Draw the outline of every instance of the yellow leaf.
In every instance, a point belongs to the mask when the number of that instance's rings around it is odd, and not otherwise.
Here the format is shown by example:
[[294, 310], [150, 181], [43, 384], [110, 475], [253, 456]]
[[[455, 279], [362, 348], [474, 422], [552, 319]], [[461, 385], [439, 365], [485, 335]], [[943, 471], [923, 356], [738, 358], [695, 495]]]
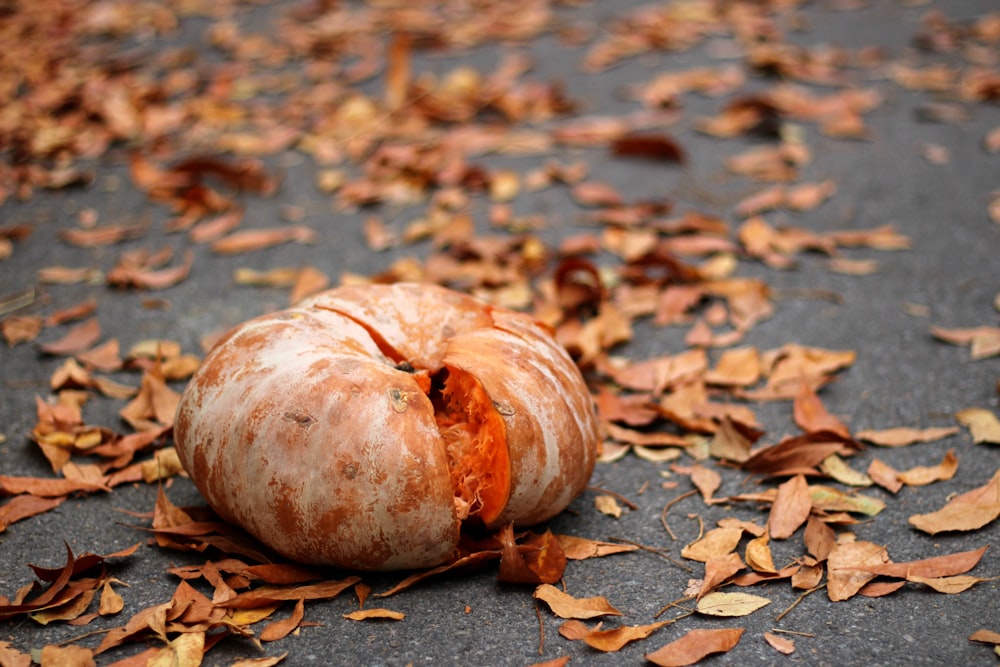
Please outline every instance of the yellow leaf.
[[147, 667], [199, 667], [202, 663], [204, 652], [205, 632], [182, 633], [170, 642], [147, 661]]
[[929, 578], [911, 575], [906, 578], [912, 582], [924, 584], [938, 592], [949, 594], [954, 594], [963, 592], [978, 583], [991, 580], [991, 578], [983, 578], [967, 575], [961, 575]]
[[981, 443], [1000, 444], [1000, 419], [990, 410], [983, 408], [968, 408], [957, 413], [956, 417], [960, 423], [969, 428], [974, 443]]
[[601, 513], [618, 519], [622, 513], [622, 509], [618, 502], [614, 497], [607, 495], [598, 495], [595, 499], [595, 506]]
[[741, 592], [732, 593], [714, 592], [706, 595], [697, 602], [697, 611], [702, 614], [714, 616], [734, 617], [745, 616], [769, 604], [770, 600], [763, 597]]

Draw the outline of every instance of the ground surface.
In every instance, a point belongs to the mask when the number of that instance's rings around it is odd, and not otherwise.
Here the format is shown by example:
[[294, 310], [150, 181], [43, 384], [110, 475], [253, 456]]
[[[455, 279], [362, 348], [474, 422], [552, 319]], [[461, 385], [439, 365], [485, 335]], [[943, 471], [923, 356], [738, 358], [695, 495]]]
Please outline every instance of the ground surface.
[[[834, 272], [825, 254], [789, 253], [796, 266], [774, 269], [743, 252], [734, 276], [759, 278], [771, 286], [774, 313], [748, 330], [739, 344], [769, 350], [789, 343], [857, 352], [857, 360], [820, 391], [823, 404], [852, 430], [957, 426], [955, 413], [974, 406], [998, 412], [1000, 356], [972, 359], [969, 348], [936, 340], [930, 329], [997, 326], [1000, 285], [1000, 214], [995, 213], [1000, 159], [985, 137], [1000, 124], [997, 89], [979, 95], [961, 87], [974, 71], [998, 72], [998, 34], [976, 37], [970, 27], [996, 5], [984, 0], [943, 3], [809, 3], [765, 14], [795, 64], [812, 58], [817, 69], [836, 46], [864, 65], [832, 66], [835, 81], [807, 82], [788, 69], [776, 77], [749, 66], [747, 46], [724, 24], [683, 51], [652, 48], [593, 72], [581, 64], [629, 7], [618, 2], [559, 7], [553, 16], [561, 32], [461, 49], [413, 47], [410, 80], [463, 65], [492, 73], [506, 53], [526, 53], [534, 68], [515, 78], [541, 107], [553, 101], [552, 81], [576, 110], [505, 121], [543, 136], [580, 118], [621, 118], [636, 128], [672, 137], [685, 152], [682, 161], [615, 157], [604, 138], [582, 146], [554, 144], [533, 152], [496, 151], [467, 157], [487, 175], [510, 171], [525, 176], [550, 160], [587, 166], [587, 180], [610, 184], [626, 202], [670, 201], [676, 208], [659, 220], [694, 210], [726, 221], [732, 241], [744, 219], [738, 203], [774, 184], [731, 173], [724, 160], [755, 146], [776, 146], [777, 139], [759, 134], [722, 140], [696, 131], [698, 119], [719, 113], [727, 101], [777, 87], [781, 78], [816, 95], [859, 89], [876, 91], [881, 103], [862, 114], [863, 138], [829, 137], [813, 119], [775, 111], [783, 136], [799, 137], [812, 153], [792, 183], [833, 182], [836, 192], [816, 207], [764, 211], [769, 224], [801, 227], [817, 234], [891, 226], [911, 241], [907, 249], [844, 248], [840, 257], [877, 262], [871, 274]], [[205, 153], [241, 157], [238, 143], [225, 144], [227, 109], [220, 102], [214, 122], [190, 116], [155, 139], [117, 115], [119, 138], [103, 151], [71, 161], [92, 176], [86, 185], [16, 192], [7, 169], [0, 228], [28, 227], [30, 235], [12, 234], [10, 256], [0, 262], [1, 317], [47, 315], [93, 298], [104, 340], [117, 337], [124, 352], [140, 341], [160, 338], [179, 342], [184, 352], [202, 356], [202, 340], [254, 315], [286, 306], [289, 288], [239, 285], [236, 270], [313, 267], [336, 283], [347, 275], [381, 275], [407, 256], [421, 261], [439, 252], [427, 240], [374, 251], [361, 226], [374, 215], [397, 235], [428, 212], [428, 190], [417, 186], [414, 204], [382, 203], [360, 210], [322, 179], [355, 179], [394, 119], [381, 110], [330, 131], [324, 154], [301, 137], [262, 154], [264, 174], [280, 174], [275, 193], [221, 191], [246, 209], [243, 229], [301, 225], [316, 231], [311, 241], [224, 256], [167, 229], [175, 214], [130, 177], [129, 156], [137, 154], [160, 166]], [[771, 605], [742, 618], [690, 617], [608, 655], [557, 634], [562, 621], [532, 598], [532, 586], [497, 583], [495, 567], [482, 572], [442, 576], [374, 604], [406, 614], [403, 621], [351, 622], [341, 617], [358, 606], [352, 594], [306, 605], [303, 628], [260, 649], [248, 638], [228, 638], [205, 655], [205, 664], [222, 665], [239, 658], [287, 655], [285, 664], [530, 664], [569, 655], [571, 664], [641, 664], [645, 655], [694, 628], [745, 627], [739, 646], [706, 664], [902, 665], [995, 664], [992, 646], [967, 640], [978, 629], [999, 631], [997, 579], [949, 596], [911, 582], [891, 595], [832, 602], [822, 589], [804, 598], [789, 614], [775, 620], [801, 594], [783, 580], [746, 589], [771, 599]], [[121, 36], [86, 39], [138, 68], [129, 85], [142, 85], [143, 72], [181, 71], [203, 77], [178, 93], [178, 100], [211, 94], [245, 111], [250, 134], [295, 123], [315, 135], [351, 90], [385, 104], [385, 75], [342, 84], [320, 103], [322, 76], [336, 78], [360, 58], [331, 51], [325, 76], [293, 51], [287, 66], [273, 66], [268, 44], [295, 37], [287, 28], [289, 4], [221, 7], [211, 16], [161, 10], [179, 22], [169, 29], [137, 28], [161, 3], [148, 3], [120, 27]], [[659, 521], [664, 505], [692, 487], [686, 475], [630, 454], [597, 465], [592, 486], [618, 493], [635, 505], [616, 519], [595, 510], [596, 490], [587, 491], [549, 525], [553, 532], [665, 548], [669, 559], [645, 550], [570, 563], [564, 574], [566, 590], [577, 597], [604, 596], [623, 613], [605, 626], [646, 624], [703, 572], [701, 564], [680, 558], [681, 548], [718, 519], [732, 516], [765, 524], [768, 510], [751, 502], [706, 506], [697, 496], [680, 501], [669, 514], [675, 542]], [[10, 597], [33, 577], [28, 563], [58, 568], [65, 560], [64, 541], [76, 553], [108, 554], [142, 541], [139, 552], [111, 566], [125, 610], [82, 627], [15, 616], [0, 623], [0, 638], [23, 652], [119, 625], [139, 610], [169, 600], [179, 581], [165, 569], [214, 557], [146, 545], [148, 520], [128, 514], [152, 512], [158, 486], [139, 482], [67, 500], [56, 509], [9, 525], [0, 536], [0, 594]], [[953, 448], [959, 465], [953, 478], [891, 494], [875, 486], [861, 491], [886, 502], [885, 511], [841, 530], [886, 547], [893, 561], [910, 561], [992, 545], [971, 575], [1000, 576], [997, 522], [977, 530], [926, 535], [908, 524], [909, 516], [936, 511], [952, 496], [986, 484], [1000, 468], [998, 445], [976, 443], [963, 426], [950, 438], [890, 450], [868, 447], [849, 461], [860, 471], [876, 456], [898, 470], [935, 465]], [[67, 357], [43, 354], [36, 345], [57, 340], [74, 323], [44, 328], [34, 341], [0, 348], [0, 472], [8, 476], [52, 477], [52, 468], [30, 437], [37, 420], [35, 397], [51, 398], [50, 377]], [[552, 250], [577, 233], [601, 233], [563, 183], [532, 191], [523, 185], [510, 206]], [[186, 248], [194, 249], [190, 275], [161, 290], [107, 286], [107, 277], [126, 249], [175, 249], [170, 266], [181, 265]], [[669, 107], [652, 110], [630, 95], [661, 74], [703, 66], [732, 67], [745, 79], [715, 96], [683, 91]], [[636, 322], [633, 339], [612, 353], [635, 360], [680, 353], [693, 321], [661, 328], [646, 318]], [[141, 225], [140, 233], [119, 243], [79, 247], [59, 233], [85, 225], [94, 213], [99, 225]], [[761, 446], [799, 432], [788, 401], [750, 403], [766, 433]], [[95, 396], [82, 408], [86, 423], [132, 433], [117, 413], [128, 401]], [[501, 212], [480, 192], [464, 208], [482, 234], [506, 234], [486, 218]], [[744, 472], [705, 462], [722, 473], [721, 498], [763, 488]], [[65, 285], [45, 282], [38, 271], [45, 267], [94, 268], [92, 279]], [[175, 477], [165, 491], [175, 505], [199, 505], [200, 497], [188, 479]], [[377, 25], [353, 47], [382, 64], [386, 33]], [[903, 85], [902, 64], [917, 71], [940, 65], [946, 82]], [[771, 544], [779, 567], [802, 554], [799, 537]], [[762, 638], [776, 628], [795, 641], [796, 652], [784, 658]], [[7, 163], [53, 164], [7, 145], [0, 152]], [[97, 657], [105, 665], [146, 648], [140, 642]], [[622, 267], [622, 260], [605, 251], [592, 258], [599, 266]], [[137, 386], [138, 370], [111, 373], [112, 378]], [[367, 576], [377, 592], [401, 577]], [[698, 15], [705, 5], [687, 2], [677, 15]], [[74, 643], [94, 648], [102, 639], [97, 633]], [[456, 286], [485, 290], [475, 279], [454, 280]], [[113, 22], [118, 4], [99, 3]], [[524, 6], [509, 22], [531, 18]], [[131, 71], [123, 64], [108, 80]], [[550, 277], [554, 261], [536, 279]]]

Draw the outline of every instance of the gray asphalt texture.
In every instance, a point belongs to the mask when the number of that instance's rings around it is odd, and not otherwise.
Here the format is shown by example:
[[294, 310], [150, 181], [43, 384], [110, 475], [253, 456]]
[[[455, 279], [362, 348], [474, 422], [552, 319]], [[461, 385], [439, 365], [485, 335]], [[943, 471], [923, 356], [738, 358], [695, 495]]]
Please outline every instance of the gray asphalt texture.
[[[996, 103], [962, 103], [969, 118], [957, 123], [925, 122], [917, 111], [933, 97], [874, 80], [886, 94], [885, 104], [866, 116], [873, 137], [868, 142], [830, 139], [804, 128], [815, 158], [804, 170], [803, 181], [835, 180], [835, 197], [813, 211], [786, 215], [785, 221], [821, 231], [893, 224], [914, 241], [911, 249], [899, 252], [851, 251], [850, 257], [878, 260], [878, 272], [850, 277], [828, 271], [821, 257], [806, 256], [794, 270], [777, 271], [744, 261], [737, 275], [756, 275], [792, 297], [778, 300], [775, 316], [752, 329], [745, 342], [766, 349], [793, 342], [833, 349], [856, 349], [859, 360], [821, 393], [824, 404], [854, 430], [953, 425], [955, 412], [970, 407], [998, 408], [1000, 357], [971, 361], [968, 349], [934, 340], [928, 328], [997, 325], [994, 297], [1000, 292], [1000, 227], [986, 215], [992, 191], [1000, 187], [1000, 155], [985, 152], [981, 140], [1000, 120]], [[967, 641], [981, 627], [1000, 631], [1000, 581], [986, 581], [959, 595], [942, 595], [912, 584], [887, 597], [831, 603], [822, 591], [809, 596], [779, 622], [774, 619], [799, 595], [785, 581], [748, 590], [772, 598], [772, 605], [741, 619], [688, 618], [614, 654], [602, 654], [558, 636], [559, 621], [543, 605], [537, 615], [530, 587], [498, 584], [491, 568], [483, 572], [438, 578], [379, 603], [407, 615], [401, 622], [353, 623], [341, 618], [357, 606], [352, 594], [307, 606], [302, 631], [261, 650], [245, 639], [230, 638], [207, 654], [205, 664], [225, 666], [237, 658], [289, 653], [284, 665], [524, 665], [568, 655], [572, 664], [644, 664], [643, 656], [695, 627], [746, 627], [743, 639], [732, 652], [705, 661], [713, 665], [996, 665], [992, 647]], [[28, 311], [45, 313], [95, 296], [104, 332], [121, 338], [123, 348], [146, 338], [163, 337], [197, 354], [201, 337], [287, 303], [287, 290], [234, 285], [234, 269], [313, 265], [335, 278], [343, 272], [376, 274], [400, 256], [431, 252], [425, 244], [376, 254], [365, 247], [360, 224], [368, 212], [332, 212], [329, 199], [315, 188], [316, 166], [291, 150], [267, 162], [285, 174], [275, 197], [245, 196], [248, 228], [271, 226], [289, 206], [304, 207], [303, 222], [320, 232], [315, 245], [290, 244], [248, 255], [218, 258], [199, 246], [190, 278], [162, 292], [120, 291], [97, 285], [41, 286], [42, 299]], [[35, 229], [0, 266], [0, 294], [12, 294], [36, 284], [36, 269], [53, 265], [111, 267], [122, 248], [181, 243], [161, 230], [170, 213], [130, 185], [124, 149], [115, 149], [91, 165], [98, 177], [91, 187], [44, 192], [0, 206], [0, 223], [28, 223]], [[999, 527], [930, 537], [909, 527], [908, 516], [937, 510], [950, 497], [985, 483], [1000, 467], [1000, 447], [975, 444], [965, 429], [944, 441], [890, 450], [866, 450], [851, 463], [859, 469], [877, 455], [898, 470], [936, 463], [953, 447], [960, 462], [954, 479], [889, 495], [876, 489], [867, 491], [888, 501], [883, 513], [852, 528], [859, 538], [886, 545], [894, 561], [911, 560], [992, 545], [973, 575], [1000, 576]], [[27, 564], [62, 565], [65, 540], [76, 553], [110, 553], [147, 538], [129, 525], [142, 522], [121, 512], [151, 512], [156, 486], [138, 485], [67, 502], [51, 512], [11, 525], [0, 537], [0, 595], [10, 595], [33, 578]], [[666, 195], [691, 207], [732, 218], [731, 205], [760, 186], [725, 174], [721, 160], [755, 139], [718, 140], [696, 134], [690, 119], [717, 111], [721, 100], [688, 94], [681, 124], [668, 128], [689, 153], [683, 166], [615, 159], [603, 150], [564, 151], [563, 156], [588, 161], [593, 177], [616, 185], [627, 199]], [[588, 491], [550, 524], [553, 531], [598, 539], [624, 538], [678, 552], [698, 531], [689, 513], [699, 513], [707, 525], [728, 515], [764, 522], [767, 514], [747, 504], [706, 507], [696, 497], [680, 503], [670, 513], [678, 541], [665, 534], [658, 517], [664, 505], [687, 487], [661, 489], [663, 466], [631, 457], [598, 466], [592, 484], [624, 494], [639, 506], [614, 520], [593, 510], [595, 492]], [[578, 597], [604, 595], [625, 614], [621, 624], [648, 624], [664, 604], [681, 596], [692, 572], [649, 552], [569, 563], [565, 576], [566, 589]], [[809, 28], [794, 35], [802, 44], [877, 45], [893, 58], [907, 54], [925, 13], [934, 6], [954, 19], [972, 18], [997, 9], [995, 2], [979, 0], [910, 7], [880, 0], [856, 11], [840, 11], [824, 3], [807, 5], [800, 14]], [[583, 50], [547, 37], [529, 44], [538, 80], [558, 79], [586, 114], [630, 113], [639, 107], [617, 94], [630, 83], [646, 81], [658, 72], [712, 62], [703, 48], [677, 54], [652, 53], [599, 74], [582, 74], [577, 66]], [[48, 377], [61, 360], [40, 355], [32, 344], [0, 349], [0, 472], [12, 475], [50, 475], [49, 466], [28, 437], [35, 420], [35, 397], [48, 395]], [[165, 568], [204, 561], [197, 555], [143, 546], [137, 555], [114, 567], [127, 606], [122, 614], [81, 628], [19, 619], [0, 623], [0, 638], [25, 651], [119, 624], [131, 613], [168, 599], [178, 583]], [[99, 211], [102, 221], [150, 219], [148, 234], [121, 247], [82, 250], [54, 240], [87, 207]], [[518, 196], [517, 211], [547, 214], [554, 222], [544, 232], [551, 242], [578, 231], [579, 210], [558, 190]], [[637, 339], [621, 352], [639, 358], [681, 351], [684, 329], [639, 325]], [[760, 406], [769, 443], [796, 431], [787, 403]], [[122, 402], [95, 398], [83, 409], [88, 422], [126, 429], [117, 419]], [[438, 55], [428, 62], [439, 69], [459, 61], [490, 68], [496, 52], [489, 47], [458, 56]], [[761, 636], [774, 628], [797, 632], [795, 654], [781, 657]], [[199, 505], [200, 497], [189, 481], [180, 477], [168, 488], [177, 505]], [[204, 20], [191, 18], [174, 38], [199, 49]], [[538, 160], [485, 155], [477, 160], [491, 167], [531, 168]], [[932, 165], [919, 154], [925, 144], [940, 144], [951, 152], [947, 164]], [[600, 22], [615, 12], [609, 2], [572, 10]], [[719, 496], [746, 489], [744, 474], [728, 470]], [[378, 592], [400, 579], [395, 575], [365, 576]], [[132, 646], [100, 658], [103, 664], [137, 650]], [[144, 308], [150, 296], [170, 302], [169, 308]], [[417, 208], [399, 210], [397, 220], [407, 221], [420, 214]], [[828, 292], [839, 296], [835, 301], [808, 296]], [[41, 340], [52, 340], [62, 332], [46, 330]]]

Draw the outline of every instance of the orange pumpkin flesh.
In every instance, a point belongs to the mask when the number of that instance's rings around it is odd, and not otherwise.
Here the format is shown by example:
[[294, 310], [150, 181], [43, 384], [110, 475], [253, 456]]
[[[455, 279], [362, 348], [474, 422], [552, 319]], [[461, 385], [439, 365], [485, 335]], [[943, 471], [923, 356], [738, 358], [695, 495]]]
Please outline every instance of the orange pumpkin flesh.
[[545, 329], [525, 315], [491, 307], [462, 294], [431, 285], [399, 285], [338, 288], [313, 297], [294, 308], [254, 319], [236, 328], [212, 350], [182, 396], [174, 429], [179, 455], [195, 484], [215, 511], [281, 553], [299, 561], [361, 569], [384, 570], [434, 566], [454, 556], [463, 521], [495, 529], [509, 523], [528, 526], [553, 517], [586, 487], [596, 458], [597, 428], [591, 398], [576, 366]]
[[474, 515], [485, 524], [491, 524], [504, 508], [510, 492], [510, 468], [506, 438], [506, 425], [476, 378], [454, 367], [445, 367], [446, 378], [440, 392], [431, 399], [435, 409], [435, 419], [448, 455], [448, 460], [456, 501], [456, 510], [461, 520]]

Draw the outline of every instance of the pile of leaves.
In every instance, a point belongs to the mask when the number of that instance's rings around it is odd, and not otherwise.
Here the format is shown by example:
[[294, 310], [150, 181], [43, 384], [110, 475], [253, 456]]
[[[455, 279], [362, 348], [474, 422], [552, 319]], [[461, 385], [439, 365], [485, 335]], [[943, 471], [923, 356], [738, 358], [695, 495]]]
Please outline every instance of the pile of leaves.
[[[573, 22], [571, 8], [541, 0], [434, 4], [310, 2], [281, 7], [268, 31], [250, 32], [239, 2], [15, 2], [0, 23], [0, 203], [45, 196], [41, 191], [96, 186], [107, 159], [124, 156], [129, 183], [167, 216], [161, 221], [108, 222], [88, 208], [52, 242], [116, 254], [113, 266], [39, 266], [33, 284], [0, 298], [0, 332], [9, 346], [62, 360], [50, 377], [29, 437], [51, 466], [51, 475], [0, 475], [0, 531], [76, 499], [136, 483], [157, 485], [155, 508], [134, 518], [157, 548], [208, 554], [203, 564], [171, 568], [179, 582], [171, 600], [126, 613], [114, 572], [119, 562], [141, 558], [140, 544], [106, 555], [68, 553], [62, 568], [31, 566], [36, 578], [0, 601], [0, 617], [85, 625], [98, 619], [126, 618], [94, 643], [82, 641], [27, 651], [0, 641], [2, 664], [84, 664], [109, 651], [118, 664], [200, 664], [206, 652], [229, 636], [276, 642], [306, 626], [305, 604], [353, 592], [358, 602], [347, 620], [402, 620], [404, 614], [366, 603], [395, 595], [429, 578], [495, 566], [499, 580], [533, 587], [538, 611], [561, 619], [560, 636], [599, 651], [617, 651], [691, 615], [741, 618], [771, 603], [746, 588], [782, 581], [805, 596], [823, 590], [831, 602], [889, 595], [908, 585], [957, 594], [990, 578], [971, 574], [989, 546], [897, 563], [886, 546], [859, 539], [850, 527], [875, 518], [899, 490], [952, 479], [960, 462], [953, 448], [938, 462], [901, 471], [868, 451], [968, 435], [986, 448], [1000, 444], [1000, 420], [988, 406], [970, 406], [940, 428], [898, 424], [857, 432], [823, 407], [821, 391], [856, 362], [856, 352], [789, 343], [763, 350], [745, 342], [753, 328], [773, 315], [782, 295], [746, 265], [786, 271], [808, 254], [824, 257], [829, 271], [861, 276], [879, 271], [877, 260], [853, 258], [851, 250], [904, 251], [912, 240], [892, 225], [822, 232], [790, 224], [787, 215], [812, 211], [838, 195], [835, 180], [805, 181], [811, 132], [848, 142], [874, 139], [865, 118], [898, 88], [935, 95], [919, 112], [934, 122], [960, 122], [969, 107], [1000, 102], [1000, 14], [960, 23], [929, 9], [914, 40], [916, 57], [894, 60], [877, 50], [798, 46], [783, 28], [804, 19], [795, 0], [722, 3], [686, 0], [623, 11], [603, 25]], [[247, 255], [286, 244], [318, 244], [323, 232], [302, 222], [306, 211], [287, 205], [281, 225], [260, 226], [250, 203], [282, 192], [281, 158], [293, 155], [315, 165], [315, 190], [336, 211], [365, 211], [361, 233], [370, 251], [395, 257], [382, 271], [331, 276], [311, 264], [263, 270], [250, 259], [232, 277], [237, 286], [287, 289], [290, 303], [338, 282], [418, 280], [443, 284], [534, 315], [552, 328], [585, 373], [601, 418], [603, 463], [634, 456], [662, 468], [679, 494], [659, 514], [665, 535], [674, 540], [670, 509], [696, 495], [706, 507], [748, 505], [759, 509], [760, 521], [723, 518], [681, 548], [680, 557], [703, 568], [648, 625], [614, 625], [621, 613], [605, 597], [577, 598], [559, 584], [570, 561], [662, 548], [546, 532], [469, 536], [457, 560], [375, 592], [357, 573], [337, 574], [286, 563], [203, 508], [178, 508], [168, 498], [174, 477], [184, 474], [169, 440], [179, 392], [204, 352], [185, 352], [173, 340], [139, 340], [123, 353], [118, 333], [104, 338], [96, 297], [52, 310], [44, 297], [56, 285], [88, 285], [105, 299], [112, 289], [168, 294], [216, 257]], [[632, 201], [594, 175], [588, 159], [644, 161], [658, 168], [685, 168], [689, 149], [665, 128], [679, 122], [691, 95], [722, 99], [715, 115], [689, 119], [692, 136], [755, 141], [723, 162], [729, 176], [752, 187], [729, 205], [692, 206], [661, 195]], [[595, 75], [642, 54], [720, 47], [734, 57], [722, 65], [667, 70], [623, 93], [637, 111], [613, 116], [587, 116], [561, 85], [535, 79], [525, 47], [539, 38], [586, 49], [579, 67]], [[935, 512], [910, 516], [912, 528], [926, 534], [980, 530], [1000, 518], [1000, 469], [984, 485], [955, 496]], [[745, 627], [696, 628], [644, 655], [655, 665], [685, 665], [737, 646]], [[1000, 326], [930, 327], [929, 336], [969, 348], [973, 361], [1000, 356]], [[621, 354], [643, 327], [683, 329], [684, 351], [642, 359]], [[580, 217], [571, 235], [540, 214], [521, 214], [517, 200], [561, 190]], [[753, 406], [766, 401], [788, 404], [799, 433], [771, 441]], [[498, 46], [499, 59], [487, 72], [464, 64], [436, 73], [427, 57]], [[204, 36], [212, 61], [187, 47], [163, 46], [196, 16], [209, 19]], [[37, 233], [32, 224], [0, 224], [0, 260], [11, 257]], [[637, 506], [623, 494], [595, 487], [595, 510], [615, 517]], [[84, 407], [97, 397], [120, 404], [118, 425], [88, 424]], [[725, 474], [765, 481], [761, 488], [718, 497]], [[181, 247], [118, 249], [150, 237], [151, 229], [181, 239]], [[795, 652], [793, 637], [774, 630], [763, 637], [779, 653]], [[777, 566], [771, 541], [799, 542], [795, 557]], [[934, 164], [949, 161], [947, 147], [926, 144], [921, 156]], [[1000, 627], [978, 631], [971, 639], [1000, 647]], [[496, 157], [533, 160], [527, 170], [493, 166]], [[981, 139], [984, 151], [1000, 152], [1000, 126]], [[1000, 199], [992, 200], [983, 216], [1000, 224]], [[242, 664], [277, 664], [283, 655]], [[204, 349], [221, 332], [205, 331]], [[865, 451], [867, 468], [851, 465]], [[149, 643], [137, 654], [121, 647]]]

